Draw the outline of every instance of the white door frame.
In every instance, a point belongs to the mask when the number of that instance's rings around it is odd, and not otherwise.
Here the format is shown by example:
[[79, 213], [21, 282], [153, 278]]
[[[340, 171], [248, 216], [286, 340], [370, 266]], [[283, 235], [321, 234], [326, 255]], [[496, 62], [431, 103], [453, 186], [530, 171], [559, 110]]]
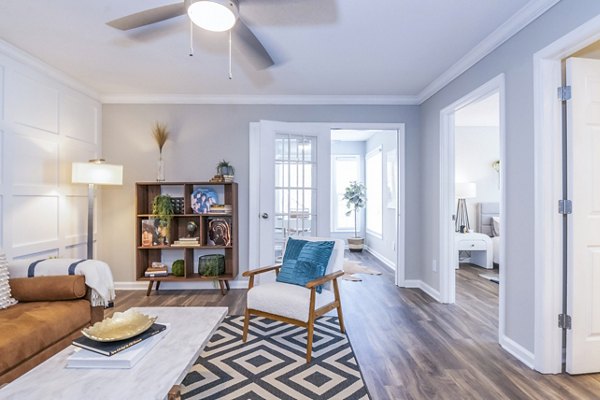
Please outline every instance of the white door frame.
[[[499, 109], [500, 115], [499, 124], [500, 160], [501, 164], [500, 173], [501, 200], [500, 205], [500, 223], [502, 230], [506, 233], [506, 215], [505, 211], [506, 197], [505, 190], [506, 184], [504, 171], [506, 167], [505, 162], [506, 137], [505, 132], [505, 74], [500, 74], [452, 104], [441, 110], [440, 115], [440, 185], [439, 212], [440, 246], [439, 250], [440, 282], [440, 299], [442, 303], [454, 303], [456, 290], [454, 261], [455, 255], [455, 237], [454, 224], [452, 220], [455, 204], [454, 192], [455, 172], [455, 151], [454, 147], [455, 135], [454, 116], [456, 111], [479, 99], [483, 98], [495, 92], [499, 92]], [[505, 318], [505, 280], [506, 268], [500, 267], [499, 304], [499, 336], [501, 343], [504, 336]], [[501, 239], [499, 261], [502, 266], [505, 258], [505, 241]]]
[[562, 83], [561, 61], [577, 51], [595, 42], [600, 40], [600, 16], [597, 16], [538, 52], [534, 54], [534, 124], [535, 178], [535, 322], [535, 369], [543, 373], [560, 373], [562, 361], [562, 333], [557, 324], [557, 317], [562, 311], [562, 293], [563, 281], [562, 272], [563, 256], [562, 217], [557, 211], [558, 200], [562, 198], [562, 113], [561, 104], [557, 96], [557, 89]]
[[[398, 181], [397, 186], [398, 190], [397, 229], [397, 254], [395, 280], [396, 286], [405, 287], [405, 219], [405, 177], [406, 159], [405, 136], [405, 123], [336, 123], [328, 122], [323, 124], [328, 126], [330, 130], [335, 129], [372, 130], [394, 130], [398, 131], [397, 144]], [[258, 237], [258, 226], [257, 219], [260, 212], [258, 199], [259, 195], [258, 184], [256, 184], [259, 180], [260, 152], [258, 147], [260, 134], [260, 124], [256, 122], [250, 122], [249, 165], [249, 237]], [[250, 268], [258, 268], [259, 255], [257, 246], [249, 246], [249, 258]]]

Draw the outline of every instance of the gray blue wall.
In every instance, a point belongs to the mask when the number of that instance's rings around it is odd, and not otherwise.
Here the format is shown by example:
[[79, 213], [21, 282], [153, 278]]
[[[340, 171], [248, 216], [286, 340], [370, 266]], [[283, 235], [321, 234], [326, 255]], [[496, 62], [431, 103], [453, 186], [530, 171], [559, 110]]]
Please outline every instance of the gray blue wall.
[[506, 226], [502, 227], [506, 243], [507, 253], [505, 263], [502, 267], [506, 269], [506, 336], [533, 353], [534, 347], [534, 152], [533, 54], [600, 13], [600, 0], [563, 0], [497, 49], [421, 105], [420, 166], [422, 173], [422, 183], [418, 197], [422, 201], [420, 217], [421, 237], [420, 278], [433, 287], [439, 290], [439, 274], [432, 271], [431, 264], [433, 259], [439, 260], [439, 143], [441, 110], [501, 73], [506, 75], [506, 159], [503, 166], [507, 179], [506, 191], [507, 203], [505, 208], [507, 216]]
[[[408, 215], [407, 226], [419, 227], [417, 211], [419, 206], [418, 189], [420, 184], [418, 171], [419, 165], [418, 154], [420, 125], [419, 106], [292, 106], [216, 105], [104, 105], [102, 123], [103, 131], [102, 140], [103, 156], [111, 162], [124, 165], [124, 186], [103, 190], [103, 217], [101, 222], [104, 234], [99, 250], [99, 257], [111, 265], [116, 281], [133, 281], [135, 268], [134, 183], [138, 181], [151, 181], [156, 179], [157, 148], [151, 134], [151, 125], [157, 120], [166, 123], [172, 132], [174, 138], [165, 145], [164, 152], [167, 181], [194, 181], [208, 179], [214, 175], [216, 163], [224, 157], [236, 167], [236, 180], [239, 184], [239, 194], [240, 272], [248, 269], [248, 245], [257, 242], [249, 237], [248, 219], [249, 165], [249, 123], [263, 119], [293, 122], [406, 123], [406, 149], [414, 149], [407, 152], [407, 208], [414, 211]], [[419, 234], [407, 235], [406, 255], [407, 277], [413, 278], [419, 275]]]

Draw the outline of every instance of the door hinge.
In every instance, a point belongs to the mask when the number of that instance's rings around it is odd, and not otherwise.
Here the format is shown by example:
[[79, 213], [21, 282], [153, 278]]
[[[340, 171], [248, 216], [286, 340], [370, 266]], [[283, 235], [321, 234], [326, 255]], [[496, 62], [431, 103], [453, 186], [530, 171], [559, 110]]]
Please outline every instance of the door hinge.
[[572, 201], [567, 199], [562, 199], [564, 200], [559, 200], [558, 206], [558, 210], [559, 214], [568, 215], [568, 214], [572, 214]]
[[562, 329], [566, 329], [570, 330], [571, 328], [571, 316], [563, 314], [559, 314], [558, 317], [558, 327]]
[[561, 86], [563, 87], [559, 87], [557, 91], [559, 100], [564, 101], [570, 100], [571, 98], [571, 86]]

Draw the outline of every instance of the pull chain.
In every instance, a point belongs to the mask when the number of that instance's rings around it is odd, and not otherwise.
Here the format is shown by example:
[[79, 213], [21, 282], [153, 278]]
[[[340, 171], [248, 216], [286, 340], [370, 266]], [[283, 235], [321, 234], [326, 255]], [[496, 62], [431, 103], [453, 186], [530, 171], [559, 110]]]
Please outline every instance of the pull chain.
[[190, 51], [189, 56], [192, 57], [194, 56], [194, 52], [193, 37], [193, 23], [190, 19]]
[[232, 80], [232, 37], [231, 28], [229, 31], [229, 79]]

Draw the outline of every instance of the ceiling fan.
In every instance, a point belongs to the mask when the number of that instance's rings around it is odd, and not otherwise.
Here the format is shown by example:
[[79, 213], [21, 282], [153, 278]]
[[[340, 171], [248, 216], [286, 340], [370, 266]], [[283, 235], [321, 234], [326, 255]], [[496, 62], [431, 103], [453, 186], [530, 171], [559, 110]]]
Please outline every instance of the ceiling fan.
[[275, 64], [273, 60], [266, 49], [240, 17], [238, 0], [186, 0], [182, 2], [163, 6], [136, 13], [108, 22], [107, 25], [125, 31], [156, 23], [186, 14], [186, 13], [194, 24], [209, 31], [220, 32], [231, 30], [231, 32], [241, 44], [240, 48], [250, 59], [257, 69], [265, 69]]

